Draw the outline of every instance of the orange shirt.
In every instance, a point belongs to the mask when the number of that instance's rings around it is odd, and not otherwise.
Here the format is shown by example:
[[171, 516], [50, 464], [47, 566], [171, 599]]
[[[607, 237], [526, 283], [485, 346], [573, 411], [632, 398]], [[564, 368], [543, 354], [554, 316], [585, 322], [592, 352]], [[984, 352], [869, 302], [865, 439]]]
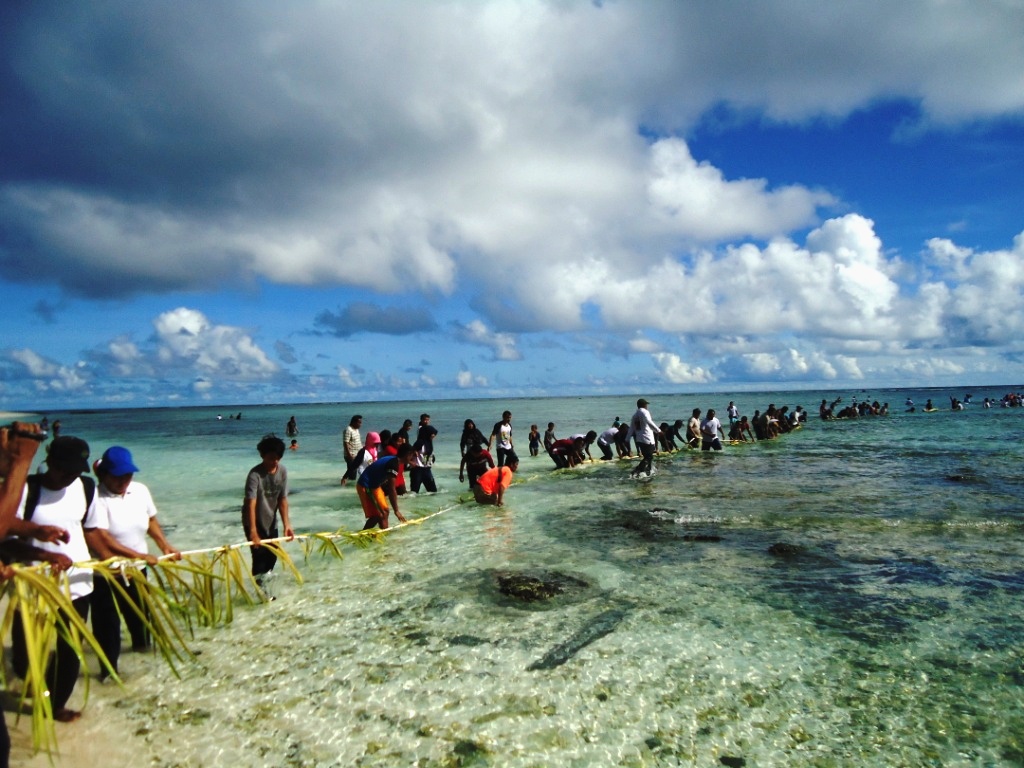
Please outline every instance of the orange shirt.
[[510, 486], [514, 473], [507, 467], [492, 468], [479, 477], [477, 482], [483, 493], [487, 495], [493, 495], [497, 493], [498, 485], [498, 474], [500, 468], [501, 476], [501, 486], [506, 489]]

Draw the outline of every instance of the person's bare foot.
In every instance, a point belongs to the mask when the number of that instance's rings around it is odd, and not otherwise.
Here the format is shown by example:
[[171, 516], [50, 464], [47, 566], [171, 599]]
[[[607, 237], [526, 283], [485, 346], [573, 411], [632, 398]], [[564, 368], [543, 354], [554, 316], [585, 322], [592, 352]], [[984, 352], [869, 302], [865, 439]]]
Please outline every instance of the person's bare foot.
[[69, 723], [75, 721], [81, 717], [81, 712], [66, 708], [62, 708], [55, 711], [53, 716], [55, 721], [65, 723]]

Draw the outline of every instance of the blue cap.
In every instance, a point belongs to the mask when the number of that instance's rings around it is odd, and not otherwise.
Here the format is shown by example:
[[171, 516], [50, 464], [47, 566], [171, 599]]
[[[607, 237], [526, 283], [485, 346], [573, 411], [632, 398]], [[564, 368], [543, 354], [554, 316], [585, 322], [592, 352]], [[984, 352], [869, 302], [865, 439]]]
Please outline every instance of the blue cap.
[[102, 456], [100, 464], [100, 468], [103, 472], [113, 476], [118, 477], [134, 473], [139, 471], [138, 467], [133, 463], [132, 456], [129, 450], [120, 446], [114, 446], [107, 449]]

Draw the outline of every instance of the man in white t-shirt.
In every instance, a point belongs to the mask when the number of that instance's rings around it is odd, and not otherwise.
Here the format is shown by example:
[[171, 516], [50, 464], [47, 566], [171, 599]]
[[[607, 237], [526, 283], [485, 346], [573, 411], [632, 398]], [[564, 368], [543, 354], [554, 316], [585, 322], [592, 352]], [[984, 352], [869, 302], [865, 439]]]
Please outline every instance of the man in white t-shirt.
[[637, 400], [637, 409], [631, 418], [628, 439], [634, 439], [641, 457], [636, 468], [631, 473], [631, 477], [638, 477], [645, 471], [650, 478], [652, 471], [652, 465], [656, 442], [656, 437], [660, 432], [648, 409], [649, 402], [642, 398]]
[[[30, 477], [16, 515], [20, 522], [11, 528], [14, 534], [35, 537], [32, 542], [41, 549], [66, 556], [73, 562], [83, 562], [91, 559], [88, 541], [100, 524], [95, 505], [95, 486], [92, 480], [80, 476], [89, 470], [89, 445], [83, 440], [69, 435], [53, 438], [48, 450], [46, 473]], [[81, 713], [65, 707], [75, 687], [80, 668], [80, 660], [72, 647], [58, 635], [55, 654], [47, 670], [46, 677], [54, 719], [61, 722], [77, 720]], [[90, 569], [70, 567], [66, 572], [73, 607], [83, 620], [87, 619], [93, 586], [93, 575]], [[24, 634], [19, 615], [12, 626], [12, 662], [17, 674], [24, 678], [28, 671]], [[65, 536], [54, 539], [39, 539], [38, 526], [43, 526], [44, 530], [63, 529]]]

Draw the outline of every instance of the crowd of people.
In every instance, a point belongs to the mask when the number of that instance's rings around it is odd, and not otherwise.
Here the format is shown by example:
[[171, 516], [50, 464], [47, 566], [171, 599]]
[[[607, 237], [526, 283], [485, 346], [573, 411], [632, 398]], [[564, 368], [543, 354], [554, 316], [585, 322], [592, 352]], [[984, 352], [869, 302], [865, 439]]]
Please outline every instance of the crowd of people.
[[[595, 459], [595, 445], [602, 461], [636, 457], [640, 459], [631, 474], [635, 477], [653, 474], [653, 455], [683, 450], [721, 451], [725, 442], [734, 444], [773, 439], [798, 427], [808, 418], [802, 406], [777, 408], [773, 404], [747, 418], [731, 400], [726, 410], [728, 425], [724, 425], [714, 410], [693, 409], [687, 424], [681, 419], [657, 423], [650, 413], [648, 400], [640, 397], [634, 415], [626, 422], [617, 417], [609, 427], [557, 437], [555, 422], [549, 422], [543, 434], [537, 424], [531, 424], [525, 438], [531, 458], [546, 453], [556, 469], [567, 469]], [[366, 472], [377, 462], [371, 483], [381, 482], [381, 492], [363, 503], [368, 527], [387, 527], [389, 507], [397, 513], [398, 498], [408, 492], [437, 491], [433, 474], [435, 430], [428, 414], [421, 414], [415, 441], [411, 440], [411, 420], [406, 420], [400, 430], [360, 433], [364, 417], [355, 414], [341, 436], [346, 469], [341, 485], [354, 481], [359, 485]], [[460, 459], [458, 481], [467, 483], [478, 502], [502, 504], [507, 485], [520, 463], [515, 450], [511, 411], [505, 411], [486, 436], [473, 419], [466, 419], [459, 439]], [[411, 444], [413, 450], [408, 461], [394, 461], [402, 447]], [[389, 476], [378, 478], [385, 461]], [[405, 482], [405, 469], [411, 472], [411, 487]], [[493, 469], [496, 484], [487, 476]]]

